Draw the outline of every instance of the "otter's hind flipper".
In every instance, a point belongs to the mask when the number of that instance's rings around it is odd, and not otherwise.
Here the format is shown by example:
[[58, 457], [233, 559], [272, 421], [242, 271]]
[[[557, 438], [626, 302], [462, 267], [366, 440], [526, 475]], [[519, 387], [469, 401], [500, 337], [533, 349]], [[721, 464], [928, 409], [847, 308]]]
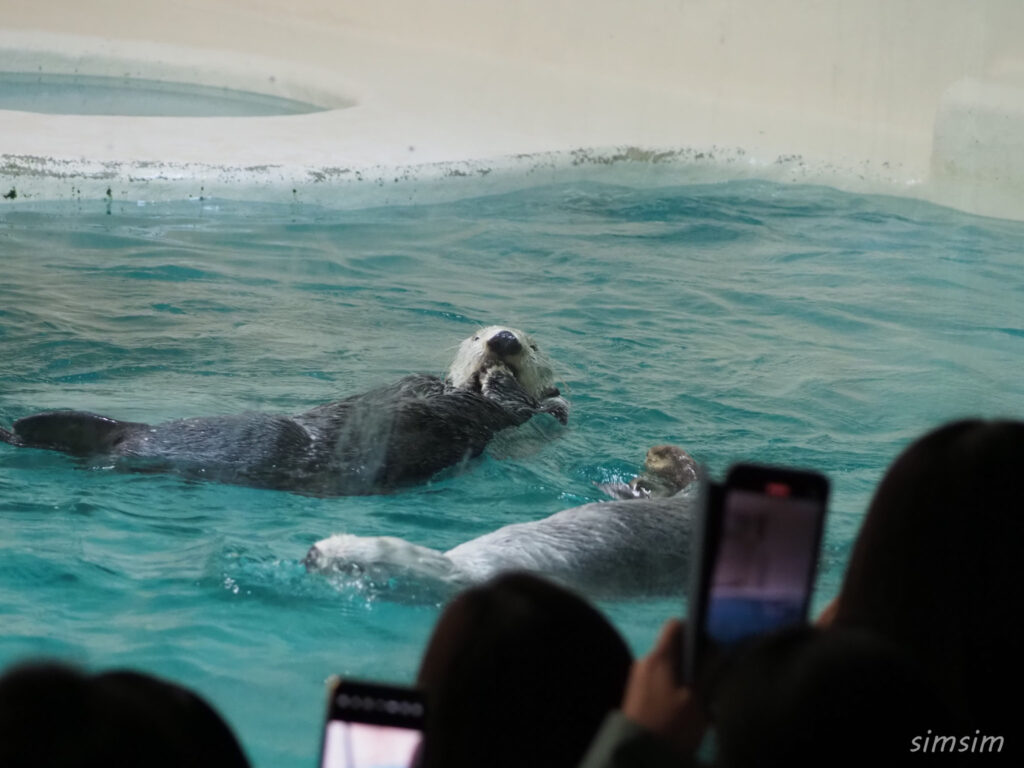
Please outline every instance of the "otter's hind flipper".
[[5, 440], [16, 445], [56, 450], [82, 456], [109, 453], [115, 450], [118, 444], [133, 430], [149, 428], [144, 424], [120, 421], [92, 413], [76, 411], [55, 411], [37, 414], [17, 420], [13, 426], [13, 440]]
[[0, 442], [4, 442], [13, 445], [18, 446], [22, 445], [22, 440], [16, 435], [0, 426]]

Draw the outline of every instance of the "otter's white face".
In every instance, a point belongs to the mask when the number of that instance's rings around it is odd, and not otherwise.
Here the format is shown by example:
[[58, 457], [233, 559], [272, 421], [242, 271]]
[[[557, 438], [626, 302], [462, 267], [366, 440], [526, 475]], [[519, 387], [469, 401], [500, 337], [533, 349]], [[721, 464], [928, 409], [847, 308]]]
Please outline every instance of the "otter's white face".
[[447, 379], [453, 387], [469, 389], [479, 388], [479, 376], [491, 366], [500, 363], [508, 367], [526, 392], [538, 400], [551, 396], [554, 385], [553, 372], [546, 358], [529, 335], [520, 330], [498, 326], [488, 326], [462, 342], [449, 369]]

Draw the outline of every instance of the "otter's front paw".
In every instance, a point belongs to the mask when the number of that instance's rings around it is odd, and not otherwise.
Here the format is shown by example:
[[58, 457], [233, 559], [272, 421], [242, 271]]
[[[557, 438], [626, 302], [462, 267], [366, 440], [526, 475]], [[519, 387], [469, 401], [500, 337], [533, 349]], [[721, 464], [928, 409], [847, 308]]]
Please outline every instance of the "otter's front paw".
[[504, 363], [496, 362], [482, 370], [477, 374], [481, 391], [485, 392], [499, 388], [503, 388], [516, 381], [514, 374]]
[[569, 404], [565, 399], [559, 396], [545, 398], [539, 403], [538, 412], [548, 413], [555, 417], [558, 421], [564, 425], [568, 424], [569, 410]]
[[468, 389], [478, 392], [485, 392], [500, 384], [502, 379], [508, 379], [515, 380], [514, 374], [504, 363], [497, 361], [493, 361], [482, 366], [470, 377]]

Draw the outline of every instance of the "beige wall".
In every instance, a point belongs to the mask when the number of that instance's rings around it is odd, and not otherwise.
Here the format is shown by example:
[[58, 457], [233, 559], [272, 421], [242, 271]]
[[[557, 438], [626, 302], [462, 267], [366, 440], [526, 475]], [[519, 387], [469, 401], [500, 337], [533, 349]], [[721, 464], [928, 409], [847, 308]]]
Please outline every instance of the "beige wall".
[[[356, 106], [293, 119], [200, 120], [58, 117], [0, 113], [0, 150], [28, 185], [32, 170], [10, 159], [29, 157], [91, 161], [113, 170], [140, 161], [199, 166], [230, 167], [274, 165], [287, 186], [309, 169], [423, 169], [436, 164], [493, 162], [495, 158], [627, 146], [679, 150], [677, 164], [716, 147], [720, 174], [766, 175], [917, 194], [985, 213], [1024, 217], [1024, 160], [999, 163], [1004, 154], [1024, 158], [1024, 119], [1019, 108], [1024, 87], [1024, 1], [1007, 0], [635, 0], [629, 3], [574, 0], [447, 0], [443, 2], [347, 0], [169, 0], [159, 3], [92, 0], [88, 2], [1, 0], [0, 70], [20, 67], [37, 54], [47, 62], [102, 74], [132, 63], [134, 72], [314, 98], [330, 107], [354, 101]], [[112, 143], [111, 129], [127, 135]], [[143, 131], [146, 141], [127, 138]]]

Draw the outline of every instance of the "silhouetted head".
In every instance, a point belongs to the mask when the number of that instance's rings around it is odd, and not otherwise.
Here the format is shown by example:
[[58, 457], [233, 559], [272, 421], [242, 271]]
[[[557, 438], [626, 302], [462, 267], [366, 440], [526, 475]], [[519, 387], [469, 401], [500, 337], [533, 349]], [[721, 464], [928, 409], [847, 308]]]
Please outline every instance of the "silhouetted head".
[[1024, 422], [967, 420], [946, 425], [922, 437], [905, 450], [890, 467], [875, 494], [854, 547], [838, 601], [834, 626], [869, 628], [902, 647], [917, 659], [952, 707], [958, 708], [967, 728], [991, 732], [1016, 726], [1016, 713], [1002, 703], [1019, 695], [1022, 667], [1019, 643], [1008, 624], [1016, 624], [1024, 577], [1020, 550], [1024, 535]]
[[563, 768], [578, 764], [607, 712], [619, 706], [632, 660], [623, 638], [595, 608], [571, 592], [528, 574], [509, 574], [462, 593], [449, 604], [437, 624], [421, 664], [417, 682], [428, 694], [427, 767]]
[[174, 768], [247, 768], [248, 762], [236, 738], [221, 717], [201, 698], [184, 688], [138, 672], [114, 671], [90, 676], [63, 664], [41, 663], [15, 667], [0, 677], [0, 764], [7, 768]]
[[[763, 638], [738, 653], [712, 690], [711, 708], [715, 723], [718, 768], [790, 768], [803, 765], [846, 766], [860, 768], [881, 760], [885, 765], [928, 765], [923, 739], [930, 733], [954, 734], [947, 711], [916, 665], [901, 650], [864, 631], [797, 627]], [[920, 737], [915, 751], [913, 738]]]

